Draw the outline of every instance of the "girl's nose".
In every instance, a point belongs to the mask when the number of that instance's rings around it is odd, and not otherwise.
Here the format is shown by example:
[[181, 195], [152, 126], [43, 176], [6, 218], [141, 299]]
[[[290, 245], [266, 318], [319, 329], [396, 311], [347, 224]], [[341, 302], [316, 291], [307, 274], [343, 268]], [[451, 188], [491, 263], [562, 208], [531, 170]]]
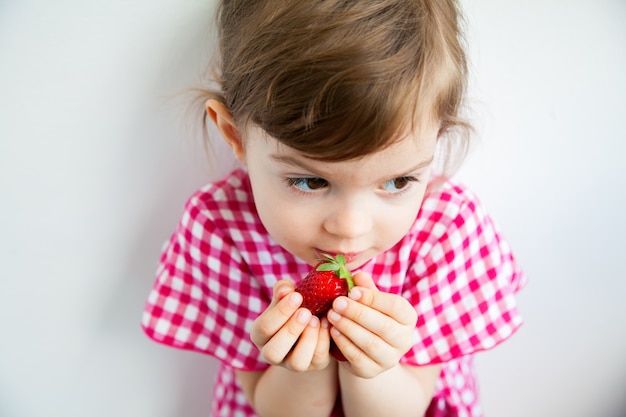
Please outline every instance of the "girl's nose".
[[364, 235], [371, 231], [373, 224], [373, 220], [371, 207], [364, 201], [353, 200], [351, 201], [343, 201], [336, 205], [335, 209], [330, 211], [324, 222], [324, 229], [329, 233], [343, 239], [353, 239]]

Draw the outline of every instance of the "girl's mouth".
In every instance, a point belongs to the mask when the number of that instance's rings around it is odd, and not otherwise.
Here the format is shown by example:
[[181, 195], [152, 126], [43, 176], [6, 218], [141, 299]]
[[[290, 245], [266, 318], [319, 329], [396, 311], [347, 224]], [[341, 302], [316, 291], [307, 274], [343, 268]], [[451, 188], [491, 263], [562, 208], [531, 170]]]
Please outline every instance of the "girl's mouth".
[[355, 261], [360, 257], [363, 252], [350, 252], [342, 253], [344, 252], [327, 251], [319, 249], [316, 249], [317, 254], [321, 257], [325, 254], [335, 257], [340, 254], [344, 256], [345, 259], [347, 264], [349, 264]]

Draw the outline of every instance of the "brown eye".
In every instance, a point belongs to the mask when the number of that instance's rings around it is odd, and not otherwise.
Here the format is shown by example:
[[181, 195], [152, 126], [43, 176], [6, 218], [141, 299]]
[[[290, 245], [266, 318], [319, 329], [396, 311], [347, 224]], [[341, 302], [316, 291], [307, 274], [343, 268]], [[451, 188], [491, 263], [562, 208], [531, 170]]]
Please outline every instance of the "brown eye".
[[395, 188], [400, 189], [404, 188], [405, 187], [409, 184], [409, 179], [406, 177], [400, 177], [402, 178], [398, 178], [394, 179], [394, 184]]
[[322, 178], [310, 177], [305, 178], [291, 178], [287, 179], [289, 185], [298, 189], [301, 191], [308, 192], [315, 191], [324, 188], [328, 186], [328, 182]]
[[326, 180], [319, 178], [310, 178], [306, 179], [306, 185], [307, 185], [309, 189], [314, 190], [320, 189], [325, 187], [328, 185], [327, 184]]
[[388, 181], [383, 184], [382, 187], [385, 191], [392, 193], [398, 193], [408, 188], [412, 184], [410, 183], [414, 182], [418, 180], [414, 177], [409, 176], [399, 177]]

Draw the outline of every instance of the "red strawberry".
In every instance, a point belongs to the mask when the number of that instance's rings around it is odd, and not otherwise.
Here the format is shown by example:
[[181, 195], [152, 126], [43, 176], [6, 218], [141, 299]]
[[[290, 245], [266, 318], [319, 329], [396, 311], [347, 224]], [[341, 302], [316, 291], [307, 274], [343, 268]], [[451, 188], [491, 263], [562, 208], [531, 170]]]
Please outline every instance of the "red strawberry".
[[325, 259], [320, 260], [320, 263], [310, 272], [303, 279], [295, 289], [302, 294], [303, 298], [302, 307], [308, 308], [313, 314], [323, 318], [331, 307], [335, 298], [343, 295], [347, 295], [354, 285], [350, 272], [346, 266], [345, 257], [341, 254], [334, 257], [324, 254]]

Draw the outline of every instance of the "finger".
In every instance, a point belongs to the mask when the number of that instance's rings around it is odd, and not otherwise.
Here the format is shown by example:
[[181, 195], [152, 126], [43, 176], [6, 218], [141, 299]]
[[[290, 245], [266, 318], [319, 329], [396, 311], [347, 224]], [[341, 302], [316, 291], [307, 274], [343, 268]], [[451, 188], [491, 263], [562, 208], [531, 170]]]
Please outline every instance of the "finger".
[[[396, 321], [403, 325], [409, 325], [414, 326], [417, 320], [417, 314], [414, 307], [405, 299], [399, 295], [386, 293], [362, 287], [354, 287], [348, 295], [350, 300], [356, 301], [360, 304], [394, 319]], [[364, 325], [373, 331], [377, 332], [376, 327], [378, 316], [372, 315], [361, 318], [355, 316], [367, 311], [358, 309], [353, 303], [349, 303], [350, 309], [346, 314], [350, 314], [352, 319]], [[369, 318], [368, 324], [364, 321]]]
[[399, 296], [381, 292], [378, 289], [370, 273], [360, 272], [353, 276], [355, 287], [350, 291], [349, 296], [351, 299], [360, 301], [361, 303], [381, 312], [399, 321], [404, 324], [411, 324], [414, 313], [414, 308], [407, 309], [408, 302], [405, 303]]
[[275, 291], [275, 297], [271, 304], [255, 321], [251, 331], [251, 339], [257, 346], [261, 347], [279, 331], [288, 321], [294, 314], [302, 302], [302, 296], [298, 292], [292, 291], [282, 295], [282, 299], [279, 299], [281, 293]]
[[[385, 367], [390, 366], [390, 359], [397, 357], [391, 352], [397, 349], [389, 341], [396, 340], [392, 338], [386, 339], [346, 317], [342, 316], [331, 310], [328, 316], [330, 322], [334, 330], [339, 332], [339, 335], [330, 333], [336, 341], [336, 337], [342, 336], [350, 342], [345, 341], [348, 351], [344, 353], [344, 349], [337, 343], [344, 354], [350, 361], [349, 354], [358, 358], [362, 353], [373, 361]], [[386, 320], [394, 323], [387, 316]], [[395, 334], [401, 335], [400, 330]], [[401, 326], [396, 325], [401, 331]]]
[[[341, 325], [346, 327], [340, 331], [347, 333], [353, 325], [360, 328], [365, 329], [369, 332], [377, 335], [387, 340], [391, 340], [402, 327], [402, 325], [386, 314], [362, 302], [361, 298], [369, 298], [364, 294], [359, 300], [355, 300], [345, 297], [340, 297], [335, 300], [328, 316], [332, 324], [337, 326], [341, 320], [346, 322]], [[372, 291], [367, 290], [362, 291], [368, 295], [372, 295]]]
[[[379, 364], [387, 364], [389, 349], [393, 349], [404, 354], [410, 347], [413, 341], [413, 331], [417, 315], [410, 303], [399, 296], [382, 293], [375, 293], [373, 297], [384, 297], [400, 304], [399, 310], [401, 311], [400, 317], [392, 317], [356, 301], [343, 297], [338, 298], [333, 304], [333, 308], [328, 315], [331, 324], [337, 328], [348, 337], [362, 350], [373, 357]], [[405, 319], [411, 324], [402, 324]]]
[[287, 363], [292, 370], [299, 372], [305, 371], [309, 369], [313, 360], [319, 336], [320, 321], [316, 316], [312, 316], [309, 321], [308, 325], [304, 329], [292, 350], [289, 354], [287, 359]]
[[325, 317], [320, 320], [320, 326], [319, 330], [317, 344], [313, 356], [311, 365], [313, 369], [323, 369], [327, 366], [330, 361], [330, 357], [329, 353], [330, 347], [330, 325], [327, 319]]
[[272, 364], [278, 364], [282, 363], [294, 346], [311, 320], [312, 314], [308, 309], [300, 308], [289, 319], [260, 349], [265, 359]]
[[371, 289], [371, 290], [378, 291], [378, 289], [370, 273], [364, 272], [359, 272], [353, 275], [353, 279], [355, 286], [358, 286]]
[[372, 377], [380, 373], [381, 367], [376, 361], [351, 341], [352, 340], [342, 333], [336, 327], [331, 327], [330, 334], [334, 342], [345, 358], [350, 364], [355, 374], [361, 377], [368, 378]]
[[295, 290], [295, 285], [291, 281], [285, 280], [279, 280], [274, 284], [273, 291], [273, 296], [272, 303], [275, 303], [281, 300], [288, 294]]

